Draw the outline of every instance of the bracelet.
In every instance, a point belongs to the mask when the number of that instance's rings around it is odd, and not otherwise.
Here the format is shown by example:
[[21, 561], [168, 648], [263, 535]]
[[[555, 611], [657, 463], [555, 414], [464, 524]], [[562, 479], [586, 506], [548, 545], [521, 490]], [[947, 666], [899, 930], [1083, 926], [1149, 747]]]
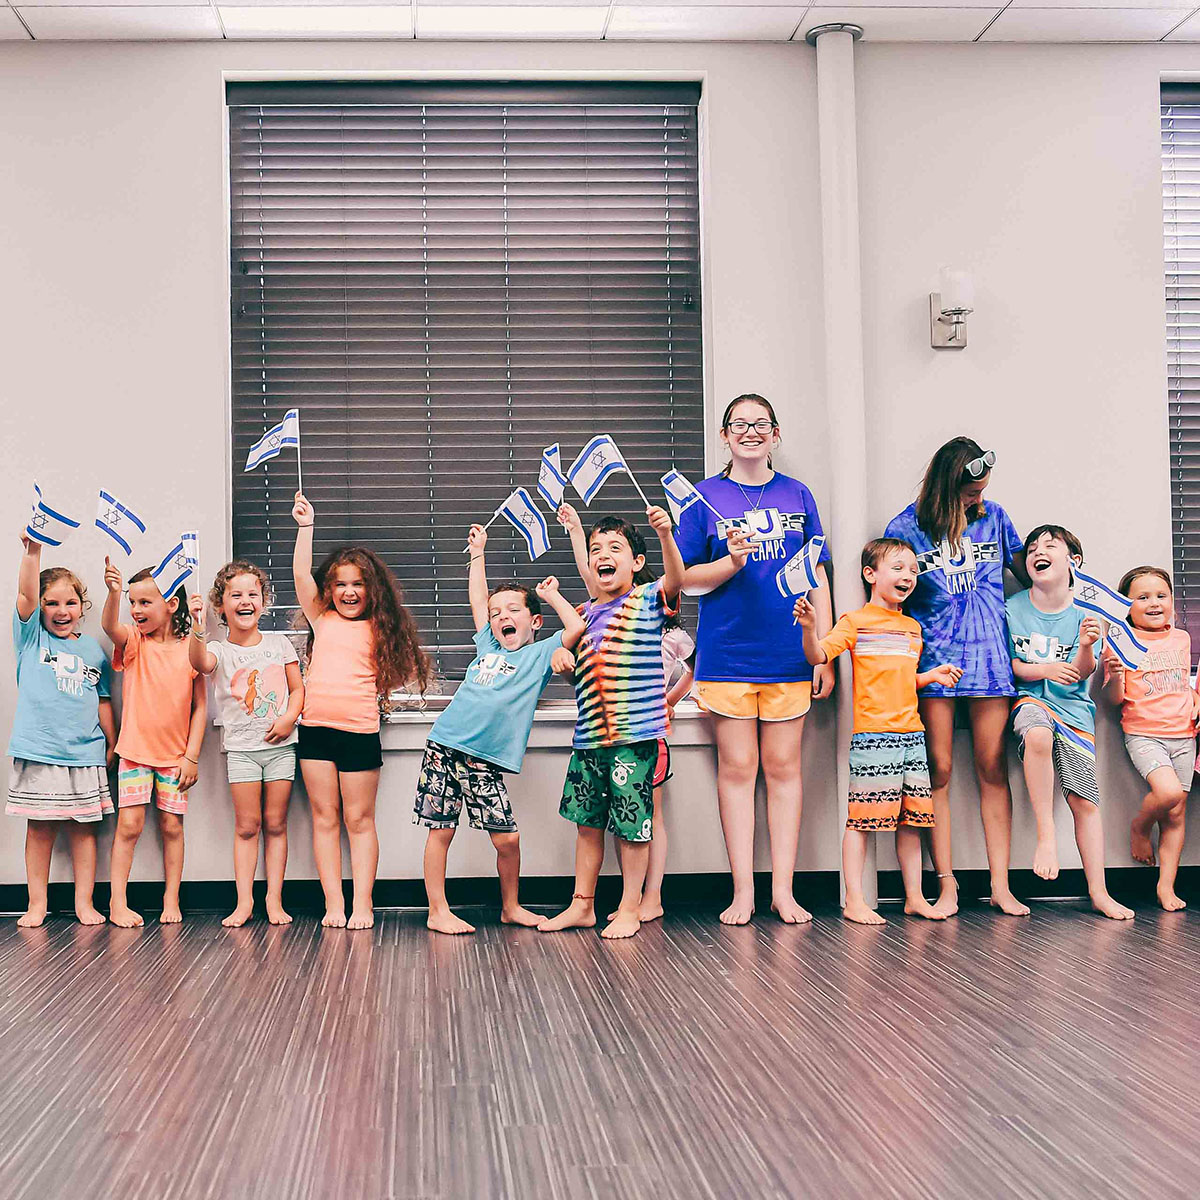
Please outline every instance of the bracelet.
[[470, 562], [482, 560], [485, 557], [483, 553], [478, 555], [474, 555], [470, 557]]
[[314, 526], [314, 522], [309, 522], [305, 523], [297, 521], [298, 528], [311, 528]]
[[192, 636], [198, 640], [202, 641], [206, 641], [206, 630], [202, 629], [197, 626], [193, 625], [192, 631]]
[[182, 756], [186, 761], [189, 761], [198, 766], [198, 760], [191, 757], [186, 754]]

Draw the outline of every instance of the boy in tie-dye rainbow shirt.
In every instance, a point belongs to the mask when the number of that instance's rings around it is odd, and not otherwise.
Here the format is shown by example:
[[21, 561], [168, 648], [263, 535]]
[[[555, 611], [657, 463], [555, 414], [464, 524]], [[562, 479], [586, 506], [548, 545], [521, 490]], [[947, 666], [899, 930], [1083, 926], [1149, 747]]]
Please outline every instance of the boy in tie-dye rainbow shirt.
[[578, 716], [560, 810], [578, 829], [575, 894], [567, 910], [539, 925], [544, 932], [595, 925], [594, 893], [603, 860], [606, 829], [620, 838], [623, 891], [620, 907], [601, 935], [610, 938], [630, 937], [640, 929], [639, 910], [653, 828], [653, 779], [659, 743], [667, 728], [662, 652], [663, 616], [675, 612], [685, 569], [672, 533], [670, 516], [654, 505], [645, 510], [662, 548], [664, 577], [635, 586], [635, 578], [646, 566], [646, 545], [638, 529], [618, 518], [603, 518], [588, 532], [587, 576], [593, 598], [582, 610], [587, 627], [576, 650], [574, 674]]

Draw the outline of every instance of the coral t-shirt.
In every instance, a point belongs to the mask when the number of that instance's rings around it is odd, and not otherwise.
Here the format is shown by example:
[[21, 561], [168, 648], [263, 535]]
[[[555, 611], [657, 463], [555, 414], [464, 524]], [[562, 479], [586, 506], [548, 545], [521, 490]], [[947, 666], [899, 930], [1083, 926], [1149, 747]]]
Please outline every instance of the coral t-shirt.
[[124, 674], [122, 719], [116, 750], [120, 757], [137, 764], [165, 768], [176, 767], [186, 750], [192, 710], [193, 682], [197, 675], [189, 660], [187, 639], [174, 637], [169, 631], [162, 641], [145, 637], [135, 625], [122, 625], [126, 635], [125, 647], [114, 649], [113, 669]]
[[[1125, 670], [1124, 683], [1125, 698], [1122, 709], [1121, 723], [1124, 733], [1161, 738], [1178, 738], [1195, 737], [1197, 730], [1192, 716], [1194, 694], [1190, 681], [1191, 661], [1189, 634], [1183, 629], [1174, 627], [1161, 631], [1136, 630], [1136, 636], [1147, 645], [1148, 652], [1140, 670]], [[1113, 673], [1112, 659], [1105, 656], [1105, 682]]]
[[380, 729], [379, 704], [374, 659], [374, 638], [372, 625], [368, 619], [349, 620], [330, 610], [319, 616], [314, 626], [314, 644], [305, 684], [306, 690], [302, 719], [303, 725], [327, 727], [353, 733], [375, 733]]

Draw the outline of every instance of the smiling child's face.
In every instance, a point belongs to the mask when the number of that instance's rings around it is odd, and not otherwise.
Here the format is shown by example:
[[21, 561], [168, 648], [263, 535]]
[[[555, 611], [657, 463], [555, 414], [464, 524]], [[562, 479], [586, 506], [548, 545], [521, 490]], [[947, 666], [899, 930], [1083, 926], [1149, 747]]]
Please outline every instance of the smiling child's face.
[[589, 540], [589, 567], [595, 580], [598, 593], [606, 598], [615, 598], [632, 589], [634, 576], [645, 564], [644, 556], [634, 554], [625, 536], [617, 531], [593, 533]]
[[368, 609], [365, 583], [361, 569], [353, 564], [346, 563], [338, 566], [335, 570], [331, 588], [332, 600], [335, 611], [345, 619], [358, 619], [368, 615]]
[[1049, 532], [1043, 532], [1026, 552], [1026, 569], [1032, 583], [1048, 586], [1058, 585], [1069, 581], [1072, 557], [1068, 544], [1060, 537]]
[[144, 636], [152, 636], [166, 627], [178, 605], [178, 600], [174, 597], [169, 601], [164, 598], [154, 580], [147, 579], [129, 584], [128, 597], [132, 620]]
[[907, 548], [893, 548], [888, 550], [874, 568], [864, 568], [864, 577], [872, 589], [872, 602], [890, 608], [899, 609], [908, 598], [916, 584], [918, 569], [917, 559], [913, 551]]
[[532, 642], [536, 630], [542, 626], [542, 616], [531, 614], [524, 595], [516, 591], [498, 591], [488, 601], [489, 624], [493, 635], [505, 649], [512, 651]]
[[83, 614], [82, 601], [78, 593], [68, 580], [61, 579], [47, 587], [42, 594], [40, 603], [42, 624], [47, 631], [60, 638], [68, 638], [74, 635]]
[[1173, 598], [1170, 588], [1159, 575], [1146, 574], [1136, 577], [1131, 583], [1128, 594], [1131, 602], [1130, 619], [1135, 628], [1153, 631], [1169, 628], [1173, 621]]
[[222, 609], [228, 628], [246, 632], [256, 628], [263, 609], [262, 587], [257, 577], [250, 574], [242, 574], [232, 577], [225, 586]]

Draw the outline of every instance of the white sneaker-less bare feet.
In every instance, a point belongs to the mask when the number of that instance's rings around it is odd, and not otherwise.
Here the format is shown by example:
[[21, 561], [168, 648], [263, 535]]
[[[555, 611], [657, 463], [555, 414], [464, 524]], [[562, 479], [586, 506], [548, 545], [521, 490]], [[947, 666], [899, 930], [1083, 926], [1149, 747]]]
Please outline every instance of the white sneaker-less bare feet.
[[427, 919], [427, 928], [433, 931], [450, 935], [460, 935], [471, 934], [476, 931], [475, 927], [457, 916], [449, 909], [435, 911], [431, 909]]
[[843, 915], [846, 920], [863, 925], [886, 925], [885, 919], [863, 901], [852, 901], [847, 903], [843, 909]]

